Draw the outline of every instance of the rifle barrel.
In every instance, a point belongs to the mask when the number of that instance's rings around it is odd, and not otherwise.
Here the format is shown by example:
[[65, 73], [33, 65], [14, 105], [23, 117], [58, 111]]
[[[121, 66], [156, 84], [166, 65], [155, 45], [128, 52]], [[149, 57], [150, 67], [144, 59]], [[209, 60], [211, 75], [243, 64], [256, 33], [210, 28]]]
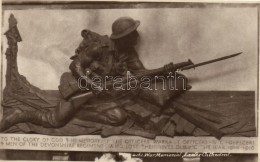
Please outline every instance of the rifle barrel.
[[194, 65], [190, 65], [182, 68], [180, 69], [181, 71], [191, 69], [196, 67], [201, 66], [212, 63], [227, 59], [237, 56], [243, 53], [241, 52], [239, 53], [238, 53], [230, 55], [215, 59], [199, 63]]

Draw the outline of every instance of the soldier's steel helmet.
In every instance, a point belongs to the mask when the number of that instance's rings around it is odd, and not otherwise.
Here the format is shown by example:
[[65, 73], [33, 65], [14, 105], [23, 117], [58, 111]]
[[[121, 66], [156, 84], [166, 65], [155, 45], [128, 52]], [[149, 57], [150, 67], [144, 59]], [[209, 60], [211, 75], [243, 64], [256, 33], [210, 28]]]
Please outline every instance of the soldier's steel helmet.
[[121, 17], [114, 21], [114, 23], [112, 25], [112, 33], [110, 37], [112, 39], [118, 39], [123, 37], [129, 34], [135, 30], [136, 30], [139, 25], [140, 25], [140, 21], [139, 20], [135, 20], [129, 17]]

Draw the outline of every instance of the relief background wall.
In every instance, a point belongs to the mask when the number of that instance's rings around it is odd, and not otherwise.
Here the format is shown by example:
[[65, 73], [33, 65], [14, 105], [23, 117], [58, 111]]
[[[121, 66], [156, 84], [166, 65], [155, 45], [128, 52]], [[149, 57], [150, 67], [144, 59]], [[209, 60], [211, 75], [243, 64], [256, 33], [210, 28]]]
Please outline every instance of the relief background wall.
[[[81, 30], [86, 28], [104, 35], [110, 35], [112, 22], [120, 16], [129, 16], [142, 22], [138, 30], [140, 33], [140, 43], [137, 47], [140, 57], [146, 68], [156, 68], [172, 61], [176, 63], [187, 60], [189, 58], [196, 63], [243, 51], [243, 54], [237, 57], [217, 63], [184, 72], [190, 80], [193, 90], [256, 90], [257, 82], [257, 8], [247, 7], [219, 7], [193, 8], [144, 8], [120, 9], [46, 9], [44, 6], [39, 8], [18, 10], [4, 10], [2, 33], [8, 28], [8, 17], [12, 12], [18, 21], [18, 27], [23, 40], [19, 45], [18, 60], [18, 66], [20, 74], [26, 76], [29, 81], [36, 86], [43, 89], [57, 89], [62, 72], [69, 71], [68, 67], [70, 63], [69, 57], [73, 55], [76, 48], [82, 39], [80, 35]], [[5, 56], [2, 56], [3, 60], [3, 71], [5, 74]], [[6, 38], [3, 38], [3, 49], [6, 50]]]

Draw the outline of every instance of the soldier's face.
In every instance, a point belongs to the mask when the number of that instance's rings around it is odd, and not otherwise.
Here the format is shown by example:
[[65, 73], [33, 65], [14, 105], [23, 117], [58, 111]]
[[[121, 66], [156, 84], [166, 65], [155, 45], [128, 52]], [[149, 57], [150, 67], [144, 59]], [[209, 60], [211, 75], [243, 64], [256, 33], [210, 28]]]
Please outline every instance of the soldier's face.
[[137, 44], [137, 40], [139, 36], [139, 34], [136, 30], [130, 34], [128, 40], [130, 42], [128, 42], [130, 46], [133, 46]]

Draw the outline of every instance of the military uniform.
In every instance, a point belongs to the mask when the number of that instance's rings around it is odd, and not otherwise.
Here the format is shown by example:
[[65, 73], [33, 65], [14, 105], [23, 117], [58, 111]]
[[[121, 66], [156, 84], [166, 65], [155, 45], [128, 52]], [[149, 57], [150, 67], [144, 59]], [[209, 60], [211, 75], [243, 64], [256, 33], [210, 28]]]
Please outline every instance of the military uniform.
[[[106, 76], [116, 77], [121, 76], [125, 76], [128, 70], [133, 75], [139, 71], [145, 70], [144, 66], [140, 60], [136, 51], [133, 47], [121, 51], [116, 48], [114, 43], [109, 37], [105, 36], [101, 36], [93, 32], [85, 30], [81, 33], [85, 33], [84, 38], [85, 38], [79, 46], [76, 51], [76, 55], [71, 58], [73, 60], [70, 65], [70, 69], [75, 81], [81, 76], [86, 76], [90, 78], [97, 77], [97, 76], [102, 78], [105, 80]], [[85, 114], [79, 113], [75, 116], [80, 118], [112, 125], [118, 125], [123, 123], [126, 119], [127, 115], [118, 103], [123, 100], [116, 97], [103, 96], [103, 97], [98, 98], [91, 101], [81, 107], [88, 107]], [[132, 93], [126, 95], [132, 98]], [[87, 40], [90, 36], [92, 40]]]

